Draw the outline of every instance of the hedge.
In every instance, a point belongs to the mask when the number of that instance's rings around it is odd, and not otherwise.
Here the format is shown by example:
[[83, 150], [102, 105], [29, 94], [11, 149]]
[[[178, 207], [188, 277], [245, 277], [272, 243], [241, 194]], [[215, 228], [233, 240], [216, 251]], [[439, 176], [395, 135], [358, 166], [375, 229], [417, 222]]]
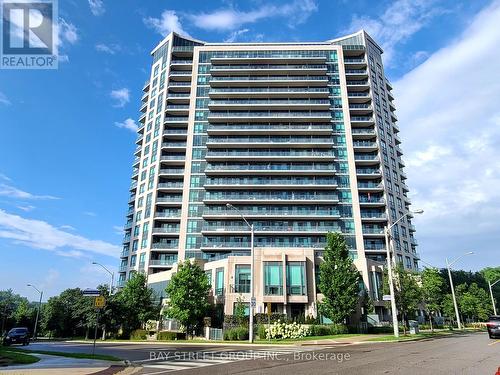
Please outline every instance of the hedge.
[[230, 329], [224, 331], [224, 340], [248, 340], [249, 336], [249, 332], [248, 328], [244, 327], [238, 327]]
[[157, 340], [162, 341], [181, 340], [185, 340], [186, 338], [186, 334], [182, 332], [178, 332], [162, 331], [157, 334]]
[[311, 336], [318, 336], [335, 335], [344, 334], [348, 333], [348, 327], [342, 324], [330, 324], [326, 325], [312, 325], [310, 326]]
[[137, 329], [133, 331], [132, 331], [130, 335], [130, 339], [133, 340], [146, 340], [148, 335], [148, 331], [141, 329]]

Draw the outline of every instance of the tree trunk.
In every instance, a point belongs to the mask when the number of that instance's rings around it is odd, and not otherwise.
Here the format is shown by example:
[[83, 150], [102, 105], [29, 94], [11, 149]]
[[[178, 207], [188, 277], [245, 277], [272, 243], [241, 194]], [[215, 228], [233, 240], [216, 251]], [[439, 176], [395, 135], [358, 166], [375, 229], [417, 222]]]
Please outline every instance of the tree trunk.
[[434, 332], [432, 322], [432, 315], [433, 314], [429, 313], [429, 317], [430, 325], [431, 332]]

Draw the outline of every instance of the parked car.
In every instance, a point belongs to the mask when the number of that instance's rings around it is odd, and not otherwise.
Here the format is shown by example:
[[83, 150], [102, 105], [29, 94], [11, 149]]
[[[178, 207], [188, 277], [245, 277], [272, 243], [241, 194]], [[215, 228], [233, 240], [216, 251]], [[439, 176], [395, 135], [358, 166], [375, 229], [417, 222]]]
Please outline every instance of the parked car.
[[15, 327], [17, 328], [12, 328], [3, 339], [3, 345], [7, 346], [13, 344], [17, 344], [28, 345], [30, 340], [30, 335], [28, 329], [25, 327]]
[[487, 324], [488, 333], [490, 338], [496, 338], [494, 337], [500, 338], [500, 315], [493, 315], [495, 316], [490, 316], [488, 321]]

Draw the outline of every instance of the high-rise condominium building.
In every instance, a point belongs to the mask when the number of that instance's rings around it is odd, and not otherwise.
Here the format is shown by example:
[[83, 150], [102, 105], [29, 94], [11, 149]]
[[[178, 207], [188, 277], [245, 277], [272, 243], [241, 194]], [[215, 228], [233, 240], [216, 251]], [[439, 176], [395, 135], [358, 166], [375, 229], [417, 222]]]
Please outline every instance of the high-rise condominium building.
[[[256, 312], [263, 312], [269, 301], [273, 311], [296, 315], [316, 315], [318, 271], [327, 232], [334, 231], [344, 234], [365, 286], [375, 301], [381, 301], [381, 273], [386, 257], [383, 228], [409, 212], [408, 191], [391, 85], [385, 76], [381, 58], [382, 50], [366, 32], [324, 42], [300, 43], [207, 43], [170, 33], [152, 52], [151, 76], [144, 86], [123, 250], [118, 283], [123, 284], [133, 272], [145, 272], [152, 287], [162, 293], [178, 261], [194, 257], [203, 266], [213, 286], [213, 300], [224, 313], [231, 314], [237, 297], [241, 295], [249, 302], [251, 231], [241, 214], [255, 230], [255, 280]], [[410, 215], [392, 228], [392, 242], [396, 259], [409, 269], [419, 268], [413, 229]], [[382, 303], [375, 302], [378, 313], [383, 314]]]

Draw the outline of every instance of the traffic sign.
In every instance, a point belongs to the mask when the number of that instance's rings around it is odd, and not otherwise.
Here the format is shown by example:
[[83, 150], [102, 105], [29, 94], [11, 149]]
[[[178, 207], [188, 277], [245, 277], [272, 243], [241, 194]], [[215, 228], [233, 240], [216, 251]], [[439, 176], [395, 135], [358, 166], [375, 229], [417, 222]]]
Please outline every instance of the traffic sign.
[[86, 289], [81, 293], [85, 296], [92, 296], [97, 297], [101, 294], [99, 290], [93, 289]]
[[391, 299], [391, 295], [383, 295], [383, 301], [391, 301], [392, 297]]
[[94, 306], [97, 308], [101, 308], [105, 307], [106, 301], [105, 302], [105, 297], [99, 296], [95, 298], [94, 302]]
[[257, 298], [253, 297], [251, 299], [251, 307], [254, 308], [256, 307], [256, 299]]

